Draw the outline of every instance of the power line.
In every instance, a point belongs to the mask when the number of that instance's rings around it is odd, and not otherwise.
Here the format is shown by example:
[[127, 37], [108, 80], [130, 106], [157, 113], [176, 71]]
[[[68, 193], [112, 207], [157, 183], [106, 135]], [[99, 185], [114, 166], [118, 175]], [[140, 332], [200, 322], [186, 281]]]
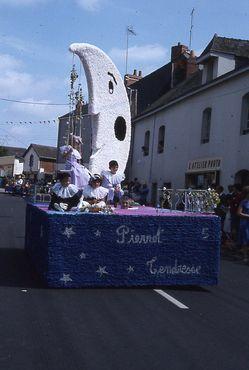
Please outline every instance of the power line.
[[37, 102], [23, 101], [11, 99], [4, 98], [0, 98], [1, 101], [13, 102], [17, 103], [26, 104], [38, 105], [53, 106], [68, 106], [68, 104], [60, 103], [49, 103]]
[[2, 128], [0, 129], [3, 130], [7, 133], [7, 135], [13, 138], [17, 141], [23, 145], [25, 145], [26, 148], [26, 143], [25, 143], [18, 139], [15, 135], [11, 134], [6, 130]]

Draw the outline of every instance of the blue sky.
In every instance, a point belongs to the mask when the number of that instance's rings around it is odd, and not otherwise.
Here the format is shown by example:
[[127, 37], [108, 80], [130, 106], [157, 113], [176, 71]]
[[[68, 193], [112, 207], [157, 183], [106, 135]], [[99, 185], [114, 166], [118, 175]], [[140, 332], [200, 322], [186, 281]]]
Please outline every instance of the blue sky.
[[[249, 39], [249, 0], [177, 0], [173, 1], [163, 0], [20, 0], [0, 0], [0, 98], [34, 102], [68, 104], [69, 76], [72, 65], [72, 55], [67, 49], [72, 42], [88, 42], [101, 48], [112, 58], [122, 75], [125, 73], [126, 26], [131, 24], [138, 35], [129, 37], [129, 73], [134, 69], [142, 70], [143, 75], [147, 74], [168, 62], [170, 58], [170, 48], [178, 42], [188, 45], [189, 41], [190, 15], [192, 8], [195, 8], [192, 47], [198, 55], [216, 33], [221, 36], [245, 39]], [[45, 121], [52, 121], [69, 110], [68, 106], [43, 106], [0, 101], [0, 145], [27, 146], [32, 142], [47, 145], [56, 145], [57, 135], [57, 123], [38, 123]], [[87, 95], [82, 71], [82, 80], [85, 98]], [[79, 72], [79, 62], [76, 58], [76, 65]]]

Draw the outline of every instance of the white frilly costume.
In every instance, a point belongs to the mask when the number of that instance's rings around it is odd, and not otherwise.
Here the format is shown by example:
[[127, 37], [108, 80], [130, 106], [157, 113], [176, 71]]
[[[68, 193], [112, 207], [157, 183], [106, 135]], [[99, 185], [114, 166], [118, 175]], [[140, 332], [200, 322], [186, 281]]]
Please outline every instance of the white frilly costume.
[[121, 188], [121, 183], [125, 178], [124, 174], [122, 173], [118, 173], [114, 174], [110, 171], [109, 170], [107, 171], [103, 171], [102, 170], [101, 175], [103, 178], [102, 186], [108, 189], [108, 195], [107, 200], [109, 201], [113, 201], [114, 197], [115, 196], [119, 198], [120, 199], [124, 193], [122, 189]]
[[81, 193], [77, 187], [76, 185], [70, 184], [68, 186], [64, 186], [59, 182], [52, 187], [51, 192], [51, 199], [49, 207], [50, 210], [57, 210], [62, 211], [66, 210], [68, 211], [73, 207], [77, 207], [79, 203], [81, 197]]
[[[107, 196], [109, 190], [101, 186], [96, 188], [94, 188], [90, 185], [86, 185], [83, 190], [82, 197], [78, 206], [79, 210], [80, 209], [93, 206], [101, 208], [105, 207], [106, 203], [102, 200]], [[97, 203], [93, 204], [93, 205], [87, 201], [89, 199], [96, 199], [97, 201]]]
[[81, 156], [78, 150], [77, 150], [70, 145], [60, 146], [60, 151], [66, 158], [65, 169], [66, 171], [70, 171], [71, 179], [72, 184], [76, 185], [79, 189], [83, 189], [88, 183], [90, 178], [90, 174], [88, 169], [76, 161], [81, 159]]

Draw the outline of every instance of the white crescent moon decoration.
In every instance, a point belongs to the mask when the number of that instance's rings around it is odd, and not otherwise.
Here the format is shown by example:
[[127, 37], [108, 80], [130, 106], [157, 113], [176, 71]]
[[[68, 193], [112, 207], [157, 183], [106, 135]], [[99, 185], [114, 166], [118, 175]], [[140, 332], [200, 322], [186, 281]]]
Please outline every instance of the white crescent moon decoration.
[[100, 49], [93, 45], [82, 43], [75, 43], [70, 45], [69, 50], [79, 56], [84, 68], [87, 81], [89, 102], [88, 113], [92, 115], [92, 153], [89, 162], [89, 170], [93, 173], [101, 173], [102, 170], [108, 169], [108, 164], [110, 160], [117, 160], [120, 172], [124, 172], [128, 158], [130, 148], [131, 128], [131, 123], [130, 108], [126, 90], [120, 74], [118, 70], [110, 58]]

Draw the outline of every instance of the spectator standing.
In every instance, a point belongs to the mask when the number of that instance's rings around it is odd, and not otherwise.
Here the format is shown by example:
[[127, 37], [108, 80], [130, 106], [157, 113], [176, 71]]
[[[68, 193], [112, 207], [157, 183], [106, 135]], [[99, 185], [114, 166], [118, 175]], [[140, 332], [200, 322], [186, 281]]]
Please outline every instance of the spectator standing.
[[224, 192], [224, 190], [223, 186], [220, 186], [220, 185], [216, 187], [216, 192], [218, 193], [220, 201], [215, 210], [216, 215], [217, 215], [220, 217], [221, 221], [222, 241], [224, 243], [226, 239], [226, 235], [224, 231], [224, 224], [226, 216], [227, 210], [228, 212], [228, 207], [226, 195]]
[[140, 199], [140, 191], [141, 185], [137, 178], [135, 178], [133, 184], [132, 188], [131, 189], [131, 198], [136, 201], [139, 201]]
[[147, 198], [149, 191], [149, 189], [146, 183], [144, 184], [143, 184], [140, 190], [140, 204], [143, 205], [147, 205]]
[[229, 201], [230, 210], [231, 218], [231, 233], [233, 241], [236, 242], [237, 246], [239, 245], [238, 235], [240, 222], [240, 218], [238, 214], [238, 209], [239, 205], [243, 198], [242, 186], [239, 184], [235, 184], [231, 199]]
[[240, 203], [237, 212], [239, 219], [240, 217], [239, 236], [240, 242], [241, 244], [244, 257], [244, 262], [247, 263], [248, 261], [249, 240], [249, 186], [248, 186], [243, 189], [244, 198]]

